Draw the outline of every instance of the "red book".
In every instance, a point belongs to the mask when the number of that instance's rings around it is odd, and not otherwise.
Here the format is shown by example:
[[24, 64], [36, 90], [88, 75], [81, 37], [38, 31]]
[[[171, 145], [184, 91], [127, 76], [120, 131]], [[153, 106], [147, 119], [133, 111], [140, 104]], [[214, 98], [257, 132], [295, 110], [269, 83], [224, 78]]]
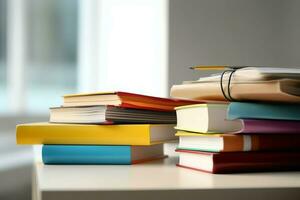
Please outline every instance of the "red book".
[[244, 172], [267, 171], [299, 170], [300, 170], [300, 152], [227, 152], [217, 153], [196, 151], [184, 150], [176, 150], [179, 154], [179, 162], [178, 166], [211, 173], [227, 173]]
[[108, 105], [121, 106], [119, 107], [129, 108], [146, 109], [150, 110], [171, 111], [175, 109], [173, 108], [180, 106], [200, 103], [204, 101], [184, 100], [177, 99], [171, 98], [163, 98], [144, 95], [125, 92], [100, 92], [96, 93], [76, 94], [65, 95], [64, 100], [63, 107], [84, 106], [91, 106]]

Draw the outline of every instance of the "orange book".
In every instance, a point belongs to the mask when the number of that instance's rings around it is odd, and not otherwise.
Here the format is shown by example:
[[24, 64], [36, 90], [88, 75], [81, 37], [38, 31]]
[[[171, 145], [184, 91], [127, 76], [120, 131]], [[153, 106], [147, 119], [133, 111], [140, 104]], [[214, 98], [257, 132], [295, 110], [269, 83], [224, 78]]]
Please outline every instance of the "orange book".
[[64, 107], [83, 106], [109, 105], [118, 106], [128, 108], [146, 109], [153, 110], [169, 111], [174, 110], [175, 107], [199, 103], [203, 101], [187, 100], [182, 100], [171, 98], [165, 98], [149, 96], [144, 95], [125, 92], [100, 92], [96, 93], [76, 94], [65, 95], [63, 105]]
[[289, 150], [300, 150], [300, 134], [263, 134], [251, 135], [229, 134], [202, 134], [182, 131], [178, 131], [175, 135], [180, 137], [178, 149], [193, 150], [199, 151], [214, 152], [227, 152], [250, 151], [269, 151], [282, 150], [280, 151]]

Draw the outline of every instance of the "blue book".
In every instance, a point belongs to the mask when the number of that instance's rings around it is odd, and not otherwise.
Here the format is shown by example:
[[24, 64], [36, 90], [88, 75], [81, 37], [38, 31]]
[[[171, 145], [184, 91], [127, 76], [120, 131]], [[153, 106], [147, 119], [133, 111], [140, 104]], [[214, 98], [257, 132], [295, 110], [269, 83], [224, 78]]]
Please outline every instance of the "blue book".
[[44, 164], [108, 164], [125, 165], [138, 163], [164, 157], [163, 152], [163, 144], [156, 144], [158, 145], [144, 146], [112, 146], [90, 145], [43, 145], [42, 150], [42, 159]]
[[268, 103], [247, 103], [237, 102], [233, 102], [229, 104], [228, 110], [228, 114], [227, 118], [231, 120], [238, 119], [265, 119], [286, 120], [300, 120], [300, 104], [290, 104]]

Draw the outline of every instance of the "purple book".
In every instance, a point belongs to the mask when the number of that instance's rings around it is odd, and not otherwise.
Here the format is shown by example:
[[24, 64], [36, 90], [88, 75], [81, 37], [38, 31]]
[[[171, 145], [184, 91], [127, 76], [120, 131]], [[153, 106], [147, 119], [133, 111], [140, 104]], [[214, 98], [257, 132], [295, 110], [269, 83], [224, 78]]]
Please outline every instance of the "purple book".
[[251, 133], [280, 134], [284, 133], [295, 134], [300, 134], [300, 121], [277, 120], [258, 120], [246, 119], [242, 119], [243, 127], [242, 129], [235, 133], [244, 133], [248, 134]]

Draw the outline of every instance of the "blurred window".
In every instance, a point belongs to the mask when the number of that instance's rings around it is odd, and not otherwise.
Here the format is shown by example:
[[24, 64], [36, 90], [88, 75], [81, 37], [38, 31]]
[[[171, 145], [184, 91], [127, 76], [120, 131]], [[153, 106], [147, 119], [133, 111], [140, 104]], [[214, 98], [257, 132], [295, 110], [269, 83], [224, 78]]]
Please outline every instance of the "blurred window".
[[4, 112], [7, 111], [7, 96], [6, 77], [6, 64], [5, 66], [6, 58], [6, 20], [7, 22], [6, 2], [5, 0], [1, 0], [0, 3], [0, 112]]
[[61, 103], [61, 96], [66, 93], [70, 93], [76, 92], [76, 63], [77, 53], [78, 5], [78, 1], [74, 0], [31, 0], [30, 5], [28, 8], [28, 27], [27, 31], [28, 38], [28, 42], [27, 46], [29, 51], [28, 60], [25, 71], [26, 75], [26, 83], [27, 109], [31, 112], [46, 112], [49, 106], [59, 106]]
[[[21, 104], [21, 112], [43, 114], [47, 113], [50, 106], [59, 106], [61, 103], [61, 96], [66, 93], [71, 93], [76, 92], [77, 84], [77, 44], [78, 22], [78, 0], [28, 0], [24, 5], [21, 1], [15, 0], [8, 1], [0, 0], [0, 114], [5, 115], [12, 113], [15, 104], [22, 101], [16, 110], [15, 114], [19, 114], [19, 109]], [[24, 64], [22, 61], [18, 61], [13, 64], [17, 69], [9, 68], [8, 59], [6, 59], [8, 54], [24, 47], [25, 57]], [[25, 33], [22, 36], [18, 35], [18, 39], [23, 38], [24, 45], [17, 42], [12, 42], [11, 30], [20, 27], [20, 22], [25, 29], [20, 28]], [[20, 10], [18, 6], [25, 10], [24, 19], [20, 19], [21, 14], [17, 16]], [[24, 56], [17, 53], [13, 56], [13, 60], [17, 60]], [[25, 65], [21, 69], [17, 66], [21, 63]], [[19, 24], [12, 27], [11, 23]], [[9, 52], [9, 46], [13, 50]], [[12, 92], [11, 88], [17, 90]], [[22, 81], [18, 81], [21, 77]], [[21, 87], [17, 82], [21, 83]], [[16, 94], [18, 98], [14, 98]]]
[[[21, 0], [0, 1], [0, 113], [13, 113], [17, 115], [23, 112], [31, 114], [36, 113], [47, 114], [49, 107], [61, 105], [61, 96], [67, 93], [95, 90], [123, 90], [162, 96], [166, 95], [167, 82], [166, 53], [166, 0], [29, 0], [25, 2]], [[96, 14], [87, 20], [82, 20], [83, 6], [88, 4], [95, 8]], [[83, 65], [79, 64], [84, 52], [88, 52], [87, 60], [96, 58], [97, 62]], [[82, 47], [82, 43], [88, 44], [84, 40], [94, 34], [98, 37], [90, 39], [90, 46], [86, 48]], [[15, 41], [10, 39], [12, 34], [19, 38]], [[88, 82], [91, 87], [80, 87]], [[88, 29], [87, 37], [81, 32]], [[16, 56], [11, 56], [16, 52]]]

